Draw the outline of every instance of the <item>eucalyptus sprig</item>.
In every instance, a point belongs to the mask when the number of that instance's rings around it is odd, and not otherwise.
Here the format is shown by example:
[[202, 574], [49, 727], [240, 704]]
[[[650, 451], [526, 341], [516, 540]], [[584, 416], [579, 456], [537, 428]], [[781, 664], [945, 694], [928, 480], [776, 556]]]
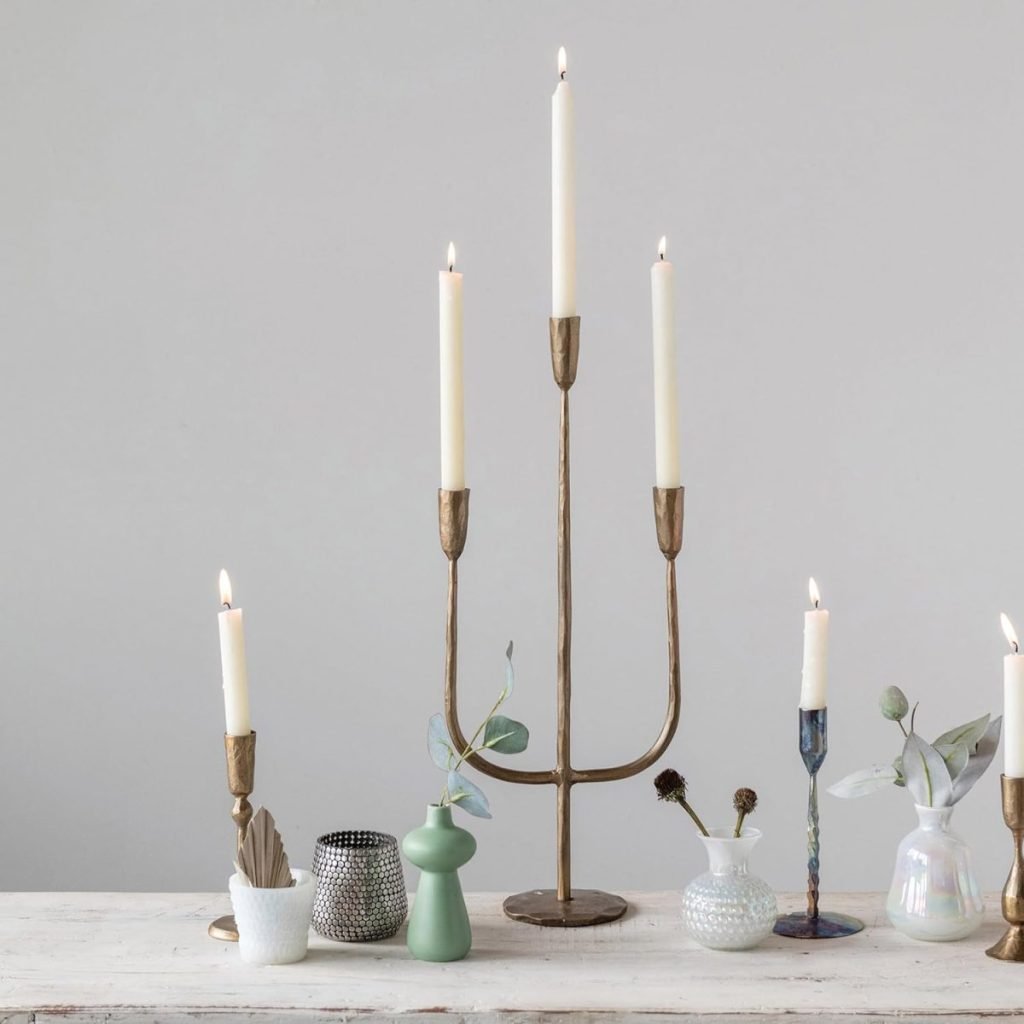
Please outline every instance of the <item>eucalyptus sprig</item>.
[[463, 775], [460, 769], [472, 755], [489, 749], [501, 754], [515, 754], [523, 751], [528, 747], [529, 733], [526, 725], [498, 713], [513, 691], [515, 682], [512, 662], [513, 644], [510, 640], [506, 650], [505, 684], [496, 702], [462, 751], [456, 748], [448, 732], [443, 714], [432, 715], [428, 725], [428, 750], [433, 763], [446, 774], [446, 782], [439, 800], [439, 806], [458, 805], [472, 815], [483, 818], [492, 818], [489, 803], [481, 789]]
[[[908, 789], [918, 805], [932, 807], [951, 807], [964, 797], [987, 769], [997, 751], [1003, 718], [987, 715], [943, 733], [932, 744], [923, 740], [915, 729], [917, 704], [911, 709], [908, 699], [898, 686], [889, 686], [883, 692], [878, 703], [884, 718], [897, 723], [904, 738], [902, 753], [890, 765], [878, 766], [855, 772], [829, 787], [828, 792], [843, 799], [860, 797], [891, 785]], [[910, 715], [909, 731], [903, 723]]]

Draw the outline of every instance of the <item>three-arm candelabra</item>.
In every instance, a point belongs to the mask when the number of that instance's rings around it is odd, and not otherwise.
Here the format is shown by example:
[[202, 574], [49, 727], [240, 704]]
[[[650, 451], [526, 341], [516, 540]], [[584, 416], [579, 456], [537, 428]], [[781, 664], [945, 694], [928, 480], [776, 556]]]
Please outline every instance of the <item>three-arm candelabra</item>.
[[[557, 632], [557, 723], [556, 768], [530, 771], [499, 766], [475, 752], [467, 761], [486, 775], [509, 782], [531, 785], [554, 784], [557, 792], [557, 888], [534, 890], [509, 897], [504, 904], [505, 914], [516, 920], [544, 926], [587, 926], [613, 921], [625, 912], [627, 905], [622, 897], [596, 890], [573, 889], [571, 885], [571, 833], [570, 798], [573, 785], [631, 778], [657, 761], [671, 741], [677, 728], [680, 711], [680, 676], [678, 610], [675, 560], [682, 546], [683, 488], [654, 488], [654, 507], [658, 544], [666, 560], [669, 680], [667, 713], [659, 736], [647, 752], [629, 763], [602, 769], [575, 769], [571, 761], [571, 637], [572, 623], [571, 586], [569, 423], [569, 391], [575, 381], [578, 363], [580, 318], [575, 316], [550, 319], [550, 337], [553, 374], [561, 394], [557, 542], [558, 627]], [[464, 751], [468, 745], [457, 715], [457, 623], [458, 561], [467, 540], [469, 489], [451, 491], [442, 489], [438, 492], [440, 543], [449, 562], [446, 642], [445, 713], [448, 729], [456, 747]]]

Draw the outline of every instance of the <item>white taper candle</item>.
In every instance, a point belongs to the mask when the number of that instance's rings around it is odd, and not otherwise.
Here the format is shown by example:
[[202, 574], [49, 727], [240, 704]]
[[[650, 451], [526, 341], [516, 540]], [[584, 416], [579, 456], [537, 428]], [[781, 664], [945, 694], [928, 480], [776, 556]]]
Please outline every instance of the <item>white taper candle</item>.
[[1010, 778], [1024, 778], [1024, 656], [1019, 651], [1019, 645], [1016, 632], [1004, 612], [1000, 617], [1003, 631], [1014, 652], [1004, 657], [1004, 720], [1003, 725], [1004, 745], [1004, 774]]
[[679, 446], [676, 344], [674, 321], [674, 268], [666, 258], [666, 240], [663, 236], [659, 244], [658, 257], [651, 268], [652, 320], [654, 378], [656, 485], [660, 488], [678, 488], [681, 484]]
[[803, 660], [800, 701], [799, 707], [808, 711], [827, 707], [827, 679], [829, 612], [820, 607], [820, 594], [815, 580], [811, 578], [809, 582], [809, 593], [813, 609], [805, 613]]
[[243, 618], [241, 608], [231, 608], [232, 594], [230, 580], [226, 571], [221, 570], [219, 579], [221, 602], [226, 609], [218, 614], [226, 726], [226, 734], [233, 736], [248, 736], [251, 729]]
[[448, 248], [448, 269], [439, 271], [440, 400], [441, 474], [441, 489], [459, 491], [465, 489], [464, 447], [463, 346], [463, 274], [454, 271], [455, 250], [453, 242]]
[[552, 317], [559, 318], [576, 316], [575, 165], [573, 96], [566, 75], [566, 56], [564, 46], [558, 56], [560, 79], [552, 98]]

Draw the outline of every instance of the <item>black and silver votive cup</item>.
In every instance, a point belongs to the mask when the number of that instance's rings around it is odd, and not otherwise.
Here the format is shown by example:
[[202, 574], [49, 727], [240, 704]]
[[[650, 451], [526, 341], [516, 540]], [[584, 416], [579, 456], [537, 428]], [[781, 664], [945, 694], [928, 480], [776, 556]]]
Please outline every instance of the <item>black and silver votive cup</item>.
[[395, 935], [406, 916], [409, 905], [396, 837], [384, 833], [352, 830], [323, 834], [317, 841], [311, 868], [317, 880], [311, 925], [320, 936], [337, 941], [362, 942], [382, 940]]

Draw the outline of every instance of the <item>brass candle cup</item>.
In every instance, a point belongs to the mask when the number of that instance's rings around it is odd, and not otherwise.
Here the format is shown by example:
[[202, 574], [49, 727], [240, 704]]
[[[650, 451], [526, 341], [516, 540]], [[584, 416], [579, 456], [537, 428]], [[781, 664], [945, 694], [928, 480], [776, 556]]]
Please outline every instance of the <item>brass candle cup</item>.
[[[229, 793], [236, 797], [231, 816], [236, 826], [236, 855], [241, 846], [249, 823], [253, 815], [253, 809], [248, 799], [254, 788], [256, 732], [252, 731], [247, 736], [233, 736], [225, 734], [224, 740]], [[234, 915], [226, 915], [217, 919], [208, 926], [208, 933], [211, 937], [224, 941], [238, 941], [238, 933]]]
[[986, 952], [989, 957], [1005, 961], [1024, 962], [1024, 852], [1021, 847], [1024, 842], [1024, 778], [1012, 778], [1002, 775], [1001, 784], [1003, 818], [1013, 837], [1014, 859], [1002, 895], [1001, 904], [1002, 914], [1009, 926], [1002, 938]]

